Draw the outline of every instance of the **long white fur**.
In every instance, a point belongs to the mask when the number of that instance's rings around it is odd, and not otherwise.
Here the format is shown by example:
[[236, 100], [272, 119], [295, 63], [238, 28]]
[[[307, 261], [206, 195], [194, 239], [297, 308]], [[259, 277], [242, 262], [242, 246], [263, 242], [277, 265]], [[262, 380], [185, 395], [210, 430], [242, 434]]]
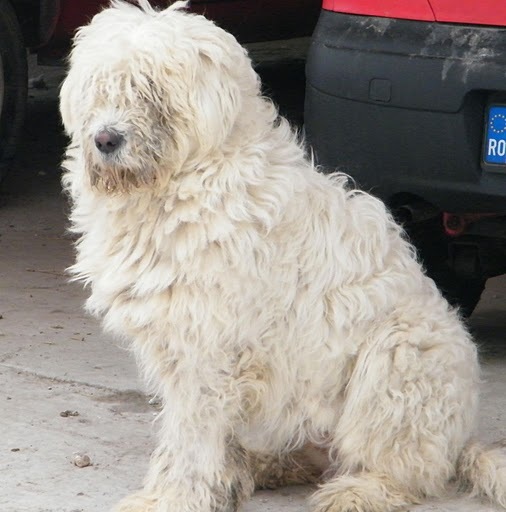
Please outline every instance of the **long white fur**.
[[[310, 442], [328, 450], [331, 464], [328, 479], [311, 500], [316, 511], [389, 511], [445, 492], [446, 482], [460, 474], [475, 490], [506, 506], [505, 460], [500, 452], [465, 446], [473, 430], [478, 400], [479, 374], [476, 349], [460, 320], [422, 270], [403, 234], [379, 200], [351, 188], [343, 174], [327, 177], [317, 172], [291, 127], [260, 92], [260, 84], [247, 55], [233, 37], [204, 18], [184, 12], [182, 2], [159, 13], [143, 0], [140, 8], [116, 0], [77, 34], [69, 72], [61, 90], [61, 114], [71, 141], [65, 162], [64, 186], [72, 198], [72, 230], [80, 235], [73, 274], [91, 287], [87, 309], [103, 317], [105, 328], [129, 341], [149, 384], [163, 400], [159, 447], [153, 455], [143, 490], [119, 504], [117, 511], [209, 512], [234, 509], [252, 490], [245, 451], [281, 454]], [[124, 135], [126, 141], [116, 154], [106, 157], [93, 146], [96, 132], [111, 127]]]

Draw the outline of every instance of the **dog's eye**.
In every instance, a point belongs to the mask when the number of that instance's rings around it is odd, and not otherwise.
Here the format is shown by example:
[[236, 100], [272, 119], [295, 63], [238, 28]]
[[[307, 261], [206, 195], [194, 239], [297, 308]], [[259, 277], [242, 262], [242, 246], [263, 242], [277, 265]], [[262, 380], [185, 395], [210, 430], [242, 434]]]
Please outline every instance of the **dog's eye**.
[[132, 78], [130, 82], [131, 88], [130, 88], [132, 100], [133, 101], [140, 98], [150, 103], [156, 101], [157, 93], [157, 87], [155, 81], [150, 77], [146, 75], [142, 75], [135, 78]]

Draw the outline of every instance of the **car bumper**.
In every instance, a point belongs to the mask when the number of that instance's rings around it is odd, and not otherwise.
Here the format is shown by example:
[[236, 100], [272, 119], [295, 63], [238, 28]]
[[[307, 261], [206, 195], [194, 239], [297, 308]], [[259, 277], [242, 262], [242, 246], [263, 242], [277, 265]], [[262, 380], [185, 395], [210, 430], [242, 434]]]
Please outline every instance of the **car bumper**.
[[501, 173], [482, 162], [482, 150], [486, 107], [490, 102], [506, 103], [506, 28], [467, 26], [361, 16], [322, 11], [308, 55], [305, 119], [306, 137], [314, 150], [318, 161], [327, 171], [342, 170], [355, 178], [361, 187], [371, 191], [391, 204], [413, 196], [428, 201], [444, 211], [457, 212], [489, 212], [506, 213], [506, 167]]

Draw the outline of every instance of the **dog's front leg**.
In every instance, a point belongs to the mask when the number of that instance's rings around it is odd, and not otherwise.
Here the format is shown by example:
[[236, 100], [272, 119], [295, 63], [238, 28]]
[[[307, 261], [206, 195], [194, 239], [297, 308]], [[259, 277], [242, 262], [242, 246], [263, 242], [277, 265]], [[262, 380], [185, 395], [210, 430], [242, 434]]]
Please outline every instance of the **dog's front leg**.
[[247, 452], [234, 440], [231, 415], [227, 411], [233, 410], [237, 413], [235, 406], [231, 407], [232, 397], [228, 396], [234, 384], [221, 375], [212, 385], [204, 385], [196, 376], [182, 390], [172, 388], [165, 401], [161, 416], [160, 442], [153, 454], [143, 490], [123, 500], [114, 511], [118, 512], [235, 512], [241, 502], [252, 494], [254, 486]]

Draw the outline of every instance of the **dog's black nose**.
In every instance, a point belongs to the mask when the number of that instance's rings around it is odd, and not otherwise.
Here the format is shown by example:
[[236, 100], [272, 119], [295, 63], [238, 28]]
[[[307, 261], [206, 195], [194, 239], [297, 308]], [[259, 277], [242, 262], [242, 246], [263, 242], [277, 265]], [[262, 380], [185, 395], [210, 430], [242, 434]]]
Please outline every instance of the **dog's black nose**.
[[96, 145], [97, 149], [103, 153], [108, 154], [112, 153], [118, 149], [124, 139], [122, 135], [114, 130], [110, 129], [104, 129], [97, 133], [94, 140]]

